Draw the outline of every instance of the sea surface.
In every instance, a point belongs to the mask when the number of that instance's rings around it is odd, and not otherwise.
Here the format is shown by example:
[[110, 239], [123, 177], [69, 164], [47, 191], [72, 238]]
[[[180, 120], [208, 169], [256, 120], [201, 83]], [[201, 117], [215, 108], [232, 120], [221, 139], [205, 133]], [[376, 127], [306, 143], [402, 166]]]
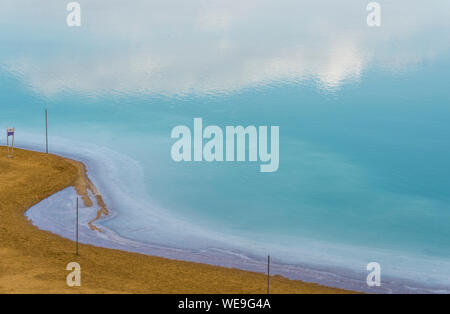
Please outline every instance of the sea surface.
[[[368, 27], [366, 3], [359, 1], [263, 1], [180, 1], [81, 1], [82, 27], [67, 27], [65, 4], [55, 0], [42, 2], [2, 0], [0, 4], [0, 143], [5, 143], [6, 127], [16, 127], [15, 146], [45, 151], [45, 130], [44, 109], [48, 109], [49, 151], [80, 160], [87, 164], [88, 173], [104, 197], [111, 215], [97, 222], [103, 233], [93, 232], [86, 226], [97, 208], [81, 208], [81, 242], [120, 249], [253, 270], [265, 271], [267, 255], [271, 254], [273, 272], [300, 279], [369, 292], [409, 292], [450, 293], [450, 19], [450, 1], [381, 1], [381, 27]], [[172, 128], [181, 124], [192, 128], [194, 118], [202, 117], [204, 126], [280, 126], [280, 164], [277, 173], [260, 173], [259, 162], [173, 162], [170, 151], [175, 140], [170, 137]], [[76, 193], [71, 187], [32, 207], [26, 214], [36, 226], [74, 239]], [[381, 287], [367, 287], [367, 263], [381, 264]]]

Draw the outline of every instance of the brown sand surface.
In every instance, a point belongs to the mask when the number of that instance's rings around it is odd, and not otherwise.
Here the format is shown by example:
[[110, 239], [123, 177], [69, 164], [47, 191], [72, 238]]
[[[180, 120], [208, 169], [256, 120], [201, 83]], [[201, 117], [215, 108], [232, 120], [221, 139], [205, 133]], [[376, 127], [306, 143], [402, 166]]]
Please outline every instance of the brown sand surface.
[[[83, 164], [57, 156], [17, 149], [14, 153], [14, 158], [8, 158], [5, 146], [0, 148], [0, 293], [265, 293], [267, 280], [264, 274], [202, 264], [168, 259], [86, 245], [79, 245], [80, 256], [75, 256], [75, 243], [49, 232], [40, 230], [29, 222], [24, 214], [28, 209], [42, 200], [67, 187], [74, 186], [86, 204], [93, 204], [86, 191], [91, 190], [100, 206], [99, 212], [92, 222], [108, 213], [106, 205], [87, 175]], [[348, 291], [288, 279], [274, 275], [271, 279], [271, 293], [347, 293]], [[67, 270], [66, 265], [71, 262], [78, 262], [81, 266], [81, 287], [68, 287], [66, 283]], [[101, 232], [91, 223], [92, 232]]]

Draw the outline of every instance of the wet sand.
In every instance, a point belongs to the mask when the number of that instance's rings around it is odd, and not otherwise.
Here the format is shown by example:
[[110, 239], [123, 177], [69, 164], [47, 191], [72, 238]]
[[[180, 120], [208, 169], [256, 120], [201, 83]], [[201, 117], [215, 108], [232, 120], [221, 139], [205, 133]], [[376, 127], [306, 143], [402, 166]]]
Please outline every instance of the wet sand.
[[[80, 256], [75, 256], [75, 243], [47, 231], [43, 231], [32, 225], [24, 215], [27, 210], [49, 196], [70, 186], [74, 187], [86, 206], [92, 205], [94, 201], [89, 198], [88, 191], [92, 192], [100, 208], [89, 224], [92, 232], [102, 232], [93, 223], [108, 213], [107, 206], [87, 175], [85, 166], [81, 163], [54, 155], [15, 149], [13, 158], [9, 158], [5, 147], [0, 147], [0, 293], [266, 293], [267, 278], [264, 274], [197, 263], [181, 261], [80, 244], [79, 248]], [[347, 291], [284, 278], [280, 276], [271, 276], [271, 293], [349, 293]], [[66, 265], [71, 262], [78, 262], [81, 266], [81, 287], [68, 287], [66, 283]]]

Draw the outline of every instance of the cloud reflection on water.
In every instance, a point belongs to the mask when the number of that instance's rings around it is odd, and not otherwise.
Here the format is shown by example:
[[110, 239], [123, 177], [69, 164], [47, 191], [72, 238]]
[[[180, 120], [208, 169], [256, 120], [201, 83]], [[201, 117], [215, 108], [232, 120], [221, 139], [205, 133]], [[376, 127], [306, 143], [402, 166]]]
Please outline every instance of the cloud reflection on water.
[[[120, 1], [94, 2], [80, 1], [82, 8], [82, 27], [78, 29], [65, 26], [66, 11], [59, 1], [49, 1], [43, 4], [30, 0], [19, 8], [16, 1], [6, 0], [1, 3], [0, 22], [7, 31], [0, 36], [0, 40], [9, 46], [7, 52], [0, 54], [0, 67], [19, 77], [36, 92], [49, 96], [69, 91], [98, 95], [128, 93], [173, 95], [231, 93], [242, 89], [280, 83], [299, 83], [310, 80], [315, 81], [320, 89], [330, 90], [337, 89], [345, 83], [359, 81], [364, 71], [374, 66], [391, 71], [402, 71], [417, 64], [440, 56], [449, 50], [449, 42], [441, 40], [443, 33], [448, 35], [450, 27], [447, 17], [450, 7], [449, 1], [406, 1], [382, 4], [382, 27], [370, 29], [366, 24], [366, 4], [355, 0], [340, 2], [323, 0], [319, 1], [178, 1], [135, 1], [132, 6]], [[36, 53], [36, 49], [41, 49], [43, 53]]]

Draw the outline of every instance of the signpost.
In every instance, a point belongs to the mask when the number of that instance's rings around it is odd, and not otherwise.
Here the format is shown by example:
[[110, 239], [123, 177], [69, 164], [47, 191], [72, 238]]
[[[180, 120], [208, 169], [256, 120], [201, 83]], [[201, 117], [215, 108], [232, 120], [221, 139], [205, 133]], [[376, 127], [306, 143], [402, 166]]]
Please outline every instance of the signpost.
[[[14, 139], [15, 129], [13, 128], [7, 128], [7, 147], [8, 157], [11, 158], [13, 157], [14, 147]], [[10, 135], [12, 138], [11, 144], [10, 146], [9, 141]]]

